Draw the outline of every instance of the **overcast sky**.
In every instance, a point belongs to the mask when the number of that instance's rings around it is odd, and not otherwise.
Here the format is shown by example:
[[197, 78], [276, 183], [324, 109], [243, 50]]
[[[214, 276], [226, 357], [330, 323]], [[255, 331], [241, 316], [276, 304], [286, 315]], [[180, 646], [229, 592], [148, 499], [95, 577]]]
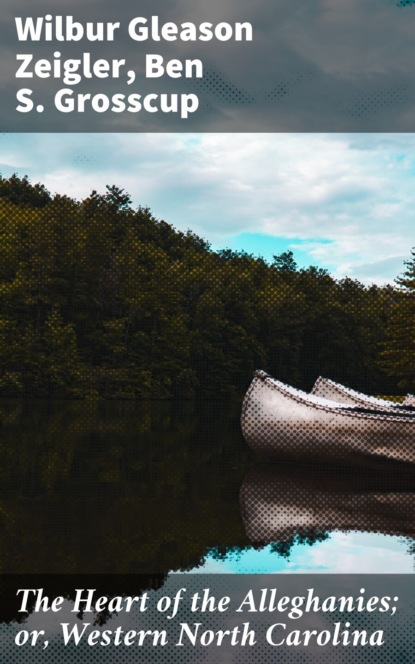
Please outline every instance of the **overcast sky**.
[[43, 182], [51, 193], [64, 193], [77, 198], [87, 196], [93, 188], [104, 193], [106, 184], [115, 184], [130, 193], [135, 205], [149, 206], [156, 218], [162, 218], [180, 229], [191, 229], [212, 243], [215, 248], [227, 246], [262, 255], [268, 259], [286, 249], [293, 249], [300, 266], [314, 264], [326, 268], [337, 277], [348, 276], [362, 280], [366, 283], [391, 281], [402, 272], [415, 240], [414, 180], [415, 168], [415, 136], [410, 134], [53, 134], [0, 134], [0, 171], [5, 178], [15, 172], [22, 176], [27, 174], [32, 182]]
[[[32, 0], [3, 0], [0, 18], [0, 125], [3, 131], [125, 131], [126, 125], [133, 131], [185, 131], [252, 132], [342, 131], [347, 132], [415, 131], [415, 79], [413, 73], [415, 54], [415, 6], [399, 7], [399, 0], [315, 0], [311, 2], [293, 2], [289, 0], [209, 0], [140, 0], [139, 4], [126, 0], [71, 0]], [[89, 101], [84, 112], [61, 112], [55, 108], [55, 94], [64, 85], [59, 75], [24, 78], [16, 77], [16, 54], [33, 54], [35, 59], [54, 59], [54, 52], [61, 53], [62, 61], [86, 51], [92, 58], [125, 59], [127, 69], [137, 73], [136, 81], [129, 87], [124, 71], [119, 78], [84, 77], [84, 81], [76, 84], [73, 93], [110, 94], [185, 92], [199, 95], [200, 106], [185, 121], [176, 113], [121, 112], [90, 112]], [[130, 23], [137, 15], [147, 20], [154, 14], [161, 24], [171, 21], [177, 25], [189, 22], [197, 26], [206, 20], [213, 24], [247, 22], [252, 24], [252, 41], [146, 40], [142, 42], [131, 38]], [[19, 40], [14, 18], [43, 17], [49, 12], [54, 16], [73, 15], [75, 22], [115, 21], [120, 24], [113, 41], [90, 42], [85, 38], [79, 41]], [[145, 53], [161, 54], [165, 58], [202, 59], [203, 78], [146, 78]], [[42, 103], [45, 112], [22, 113], [16, 111], [16, 91], [30, 85], [35, 103]], [[32, 62], [25, 74], [31, 74]]]

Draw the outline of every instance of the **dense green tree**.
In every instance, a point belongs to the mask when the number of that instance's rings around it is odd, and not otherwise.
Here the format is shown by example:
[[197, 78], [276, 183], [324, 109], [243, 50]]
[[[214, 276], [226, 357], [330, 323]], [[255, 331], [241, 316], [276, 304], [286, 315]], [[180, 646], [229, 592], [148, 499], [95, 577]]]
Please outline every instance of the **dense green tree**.
[[[291, 250], [276, 256], [271, 264], [246, 252], [229, 250], [213, 251], [207, 242], [190, 231], [180, 232], [164, 221], [155, 219], [147, 207], [133, 209], [129, 194], [112, 184], [103, 195], [94, 191], [81, 202], [59, 194], [51, 197], [42, 185], [31, 186], [27, 178], [14, 177], [0, 181], [0, 394], [14, 396], [35, 394], [41, 396], [136, 398], [159, 397], [220, 397], [243, 394], [255, 368], [262, 367], [287, 382], [308, 390], [319, 373], [369, 392], [393, 392], [401, 375], [390, 368], [400, 362], [413, 373], [411, 364], [401, 351], [412, 353], [411, 331], [414, 272], [408, 271], [397, 287], [366, 287], [350, 278], [338, 282], [324, 270], [314, 267], [299, 270]], [[383, 348], [385, 366], [379, 364], [379, 354]], [[389, 346], [384, 347], [386, 327], [389, 331]]]
[[48, 204], [51, 199], [50, 193], [46, 190], [45, 186], [39, 183], [31, 185], [27, 175], [20, 179], [17, 174], [13, 174], [12, 176], [6, 179], [0, 175], [0, 198], [4, 198], [21, 207], [43, 207]]
[[383, 346], [380, 363], [381, 367], [391, 376], [398, 380], [399, 387], [403, 390], [415, 390], [415, 249], [411, 251], [411, 259], [405, 262], [406, 270], [403, 275], [396, 279], [399, 289], [394, 291], [391, 298], [391, 308], [387, 328], [387, 339]]
[[294, 272], [299, 268], [294, 258], [294, 253], [290, 250], [287, 251], [282, 253], [278, 255], [273, 255], [273, 265], [279, 270], [283, 272]]

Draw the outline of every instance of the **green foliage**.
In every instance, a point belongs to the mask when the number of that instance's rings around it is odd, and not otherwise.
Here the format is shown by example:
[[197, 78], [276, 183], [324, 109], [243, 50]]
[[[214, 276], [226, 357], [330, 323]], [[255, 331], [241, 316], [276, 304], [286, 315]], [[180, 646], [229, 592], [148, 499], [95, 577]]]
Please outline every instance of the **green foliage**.
[[14, 173], [10, 178], [4, 179], [0, 174], [0, 198], [4, 198], [9, 201], [21, 207], [44, 207], [50, 200], [50, 194], [42, 184], [31, 185], [27, 176], [20, 178]]
[[415, 387], [415, 249], [411, 253], [411, 260], [405, 262], [406, 270], [402, 276], [395, 279], [400, 289], [394, 291], [390, 301], [390, 311], [387, 328], [387, 337], [381, 355], [380, 365], [388, 374], [398, 380], [399, 389], [414, 391]]
[[293, 252], [289, 250], [278, 255], [273, 255], [273, 265], [279, 270], [283, 272], [295, 272], [298, 268], [296, 261], [295, 261]]
[[[384, 332], [393, 302], [399, 303], [401, 320], [409, 321], [410, 302], [395, 288], [368, 288], [353, 280], [336, 281], [326, 271], [317, 268], [299, 269], [290, 250], [274, 257], [272, 265], [247, 253], [228, 250], [213, 252], [207, 242], [190, 231], [180, 232], [162, 220], [155, 219], [148, 208], [132, 209], [130, 196], [117, 186], [108, 186], [104, 196], [95, 192], [80, 202], [61, 195], [50, 196], [42, 185], [32, 186], [26, 177], [20, 180], [16, 175], [0, 183], [0, 395], [19, 396], [28, 395], [82, 398], [158, 398], [227, 397], [244, 393], [255, 369], [261, 367], [285, 381], [308, 390], [319, 373], [367, 392], [393, 393], [397, 385], [379, 364], [379, 349], [385, 341]], [[404, 343], [414, 357], [413, 343]], [[410, 290], [412, 281], [399, 284]]]

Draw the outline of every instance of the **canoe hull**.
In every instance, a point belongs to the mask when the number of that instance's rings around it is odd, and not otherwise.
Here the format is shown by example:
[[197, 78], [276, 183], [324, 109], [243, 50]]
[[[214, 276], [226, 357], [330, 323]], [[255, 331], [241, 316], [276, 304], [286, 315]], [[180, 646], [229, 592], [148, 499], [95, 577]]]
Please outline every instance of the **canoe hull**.
[[385, 413], [365, 413], [351, 407], [310, 396], [305, 393], [287, 386], [274, 379], [264, 372], [256, 372], [243, 404], [241, 421], [243, 434], [247, 442], [256, 453], [265, 456], [304, 459], [352, 459], [358, 455], [371, 455], [408, 462], [415, 462], [415, 420], [412, 416], [396, 415]]

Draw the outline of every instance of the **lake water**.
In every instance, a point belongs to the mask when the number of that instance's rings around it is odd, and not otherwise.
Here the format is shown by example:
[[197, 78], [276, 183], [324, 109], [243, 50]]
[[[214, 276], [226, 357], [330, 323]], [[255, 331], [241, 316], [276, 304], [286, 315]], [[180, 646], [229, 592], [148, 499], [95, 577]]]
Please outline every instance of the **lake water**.
[[415, 469], [385, 462], [345, 468], [339, 466], [317, 467], [301, 465], [301, 460], [269, 464], [257, 459], [246, 446], [239, 429], [240, 404], [172, 402], [0, 402], [1, 438], [1, 517], [3, 533], [0, 561], [2, 573], [99, 573], [163, 575], [177, 571], [251, 573], [290, 572], [414, 572], [415, 500]]

